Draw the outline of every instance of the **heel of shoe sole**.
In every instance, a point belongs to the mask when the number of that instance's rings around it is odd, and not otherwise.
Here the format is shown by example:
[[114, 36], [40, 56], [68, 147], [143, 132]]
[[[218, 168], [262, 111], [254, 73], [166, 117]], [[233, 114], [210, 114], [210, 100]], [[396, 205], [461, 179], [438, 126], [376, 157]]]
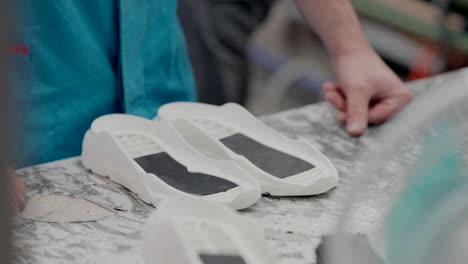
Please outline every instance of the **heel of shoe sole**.
[[127, 184], [129, 183], [121, 180], [127, 177], [122, 175], [116, 176], [116, 174], [121, 174], [121, 172], [115, 172], [111, 171], [110, 167], [105, 165], [101, 161], [100, 163], [96, 162], [97, 158], [96, 158], [91, 155], [85, 155], [82, 159], [83, 166], [88, 169], [94, 173], [108, 178], [114, 182], [124, 187], [130, 191], [141, 199], [146, 203], [154, 205], [156, 203], [149, 196], [142, 193], [132, 184]]

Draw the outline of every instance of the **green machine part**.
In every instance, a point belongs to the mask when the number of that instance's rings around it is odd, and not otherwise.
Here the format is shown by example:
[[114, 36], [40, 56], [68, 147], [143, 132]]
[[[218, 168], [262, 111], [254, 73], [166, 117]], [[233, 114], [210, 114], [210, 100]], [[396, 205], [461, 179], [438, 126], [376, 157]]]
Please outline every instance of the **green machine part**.
[[[403, 13], [385, 3], [385, 1], [377, 0], [352, 0], [353, 5], [359, 14], [399, 29], [403, 31], [428, 40], [435, 41], [439, 39], [441, 35], [441, 28], [436, 24], [432, 24], [417, 18], [408, 14]], [[450, 45], [468, 55], [468, 34], [463, 32], [457, 32], [452, 30], [450, 33]], [[457, 0], [457, 4], [468, 7], [468, 0]]]

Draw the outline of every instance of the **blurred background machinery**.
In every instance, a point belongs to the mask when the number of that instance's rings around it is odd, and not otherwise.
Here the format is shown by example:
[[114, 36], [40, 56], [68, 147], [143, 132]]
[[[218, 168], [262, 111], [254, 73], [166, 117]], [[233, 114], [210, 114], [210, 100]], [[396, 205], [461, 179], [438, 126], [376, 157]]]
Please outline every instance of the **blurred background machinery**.
[[[245, 105], [256, 114], [265, 114], [320, 101], [322, 97], [320, 89], [322, 83], [327, 80], [333, 80], [333, 72], [325, 50], [317, 37], [303, 21], [292, 0], [258, 0], [254, 1], [234, 0], [181, 0], [179, 12], [182, 24], [185, 30], [197, 84], [200, 101], [216, 104], [232, 101]], [[372, 45], [389, 66], [404, 80], [415, 80], [443, 72], [460, 68], [468, 65], [468, 0], [426, 0], [351, 0], [361, 20], [363, 28]]]

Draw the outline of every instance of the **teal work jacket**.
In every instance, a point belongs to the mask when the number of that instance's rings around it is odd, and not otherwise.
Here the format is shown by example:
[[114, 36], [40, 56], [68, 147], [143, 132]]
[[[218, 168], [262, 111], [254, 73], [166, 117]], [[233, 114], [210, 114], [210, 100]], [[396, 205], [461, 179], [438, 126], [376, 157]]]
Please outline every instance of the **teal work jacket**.
[[102, 115], [118, 112], [123, 112], [150, 118], [154, 116], [159, 106], [172, 101], [190, 101], [196, 99], [194, 83], [183, 36], [176, 14], [177, 0], [11, 0], [14, 20], [8, 51], [10, 87], [13, 93], [12, 106], [13, 116], [18, 128], [19, 141], [12, 147], [20, 157], [18, 167], [79, 155], [84, 134], [94, 119]]

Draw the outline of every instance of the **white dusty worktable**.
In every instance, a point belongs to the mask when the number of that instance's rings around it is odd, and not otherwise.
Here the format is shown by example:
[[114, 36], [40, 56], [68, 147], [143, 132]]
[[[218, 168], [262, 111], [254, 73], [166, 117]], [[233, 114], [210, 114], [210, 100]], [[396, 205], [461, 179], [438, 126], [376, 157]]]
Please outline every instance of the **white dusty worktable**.
[[[15, 221], [15, 247], [17, 254], [17, 263], [53, 264], [58, 263], [143, 263], [139, 253], [140, 229], [148, 216], [155, 209], [145, 204], [122, 187], [105, 178], [91, 173], [82, 167], [78, 157], [22, 169], [18, 172], [25, 180], [28, 189], [27, 198], [54, 194], [87, 200], [108, 210], [113, 214], [97, 221], [69, 223], [45, 223], [20, 218]], [[267, 124], [288, 136], [308, 140], [332, 160], [339, 172], [340, 180], [338, 188], [320, 196], [296, 198], [278, 198], [262, 197], [258, 203], [242, 213], [256, 218], [265, 231], [268, 245], [282, 264], [315, 263], [315, 249], [322, 235], [332, 232], [334, 225], [342, 210], [341, 206], [352, 181], [355, 176], [351, 174], [352, 167], [356, 166], [358, 154], [366, 151], [375, 141], [375, 135], [378, 129], [373, 129], [360, 139], [350, 138], [340, 126], [335, 123], [333, 111], [325, 104], [315, 104], [262, 118]], [[446, 80], [458, 75], [468, 74], [468, 70], [461, 71], [410, 84], [411, 88], [419, 93], [429, 89], [441, 88]], [[356, 229], [363, 232], [373, 223], [374, 208], [363, 208], [361, 221]]]

